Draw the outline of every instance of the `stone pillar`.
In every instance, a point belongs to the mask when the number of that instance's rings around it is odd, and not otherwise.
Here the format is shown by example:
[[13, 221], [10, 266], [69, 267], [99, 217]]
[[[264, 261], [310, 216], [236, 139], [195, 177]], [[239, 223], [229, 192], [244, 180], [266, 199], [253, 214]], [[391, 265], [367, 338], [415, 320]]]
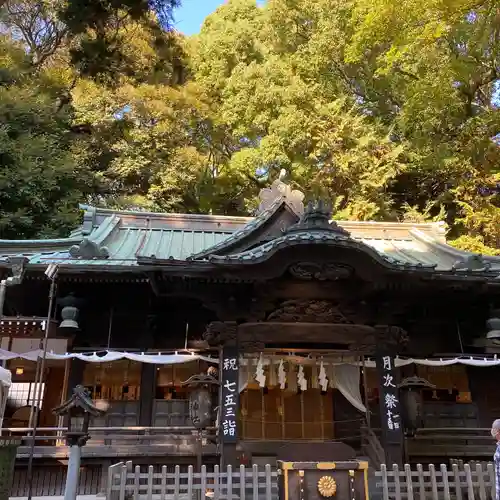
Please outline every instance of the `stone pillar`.
[[67, 475], [66, 479], [65, 488], [64, 500], [76, 500], [78, 491], [79, 483], [80, 468], [81, 458], [81, 445], [74, 444], [69, 446], [69, 457], [67, 471]]

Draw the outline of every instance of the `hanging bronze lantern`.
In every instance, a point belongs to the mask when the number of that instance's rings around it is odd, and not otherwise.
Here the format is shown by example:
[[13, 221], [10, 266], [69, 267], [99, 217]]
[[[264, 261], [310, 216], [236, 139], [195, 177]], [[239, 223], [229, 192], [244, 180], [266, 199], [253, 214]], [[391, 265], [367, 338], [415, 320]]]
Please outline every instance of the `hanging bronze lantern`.
[[213, 417], [212, 395], [210, 389], [209, 390], [210, 385], [219, 385], [219, 381], [210, 375], [202, 374], [191, 376], [187, 381], [182, 383], [183, 386], [189, 386], [194, 388], [189, 397], [189, 413], [193, 426], [198, 429], [203, 429], [207, 427], [212, 423]]

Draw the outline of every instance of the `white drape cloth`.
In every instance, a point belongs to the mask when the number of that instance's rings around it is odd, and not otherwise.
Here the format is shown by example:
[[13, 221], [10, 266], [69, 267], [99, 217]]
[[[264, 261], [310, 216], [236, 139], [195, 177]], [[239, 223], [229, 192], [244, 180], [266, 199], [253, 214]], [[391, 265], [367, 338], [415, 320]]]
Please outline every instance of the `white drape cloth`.
[[360, 387], [360, 368], [357, 366], [342, 364], [334, 367], [331, 371], [332, 380], [331, 381], [331, 385], [339, 390], [344, 397], [357, 409], [361, 412], [366, 413], [366, 408], [361, 398]]
[[[167, 365], [187, 363], [198, 360], [203, 360], [212, 363], [219, 363], [219, 359], [195, 354], [153, 354], [124, 352], [106, 351], [102, 356], [95, 353], [74, 353], [58, 354], [51, 352], [46, 352], [46, 359], [51, 360], [58, 360], [77, 359], [88, 362], [103, 363], [126, 359], [133, 361], [152, 364]], [[15, 353], [3, 350], [0, 350], [0, 360], [7, 360], [19, 358], [31, 361], [35, 361], [43, 356], [43, 351], [41, 349], [25, 353]]]
[[[423, 359], [395, 357], [395, 367], [406, 366], [412, 364], [427, 366], [448, 366], [456, 364], [460, 364], [479, 367], [500, 366], [500, 360], [496, 356], [491, 358], [477, 357], [468, 356], [470, 357], [443, 358]], [[364, 364], [353, 357], [339, 356], [338, 358], [330, 357], [320, 358], [325, 366], [338, 366], [349, 365], [361, 367]], [[293, 365], [319, 365], [319, 360], [312, 358], [308, 358], [293, 356], [285, 356], [284, 359]], [[376, 368], [376, 362], [372, 359], [365, 359], [364, 366], [368, 368]], [[256, 364], [253, 360], [242, 358], [240, 361], [240, 366]], [[270, 362], [269, 357], [280, 359], [282, 357], [278, 355], [272, 355], [263, 359], [263, 364], [267, 366]]]
[[[48, 350], [46, 354], [46, 359], [51, 360], [79, 359], [86, 362], [103, 363], [126, 359], [133, 361], [161, 365], [178, 364], [201, 360], [216, 364], [220, 363], [217, 358], [194, 353], [177, 353], [173, 354], [120, 352], [116, 351], [99, 351], [105, 354], [89, 353], [73, 353], [57, 354]], [[500, 366], [500, 360], [495, 356], [494, 358], [466, 357], [430, 359], [395, 358], [395, 366], [399, 367], [414, 364], [428, 366], [449, 366], [455, 364], [460, 364], [479, 367]], [[23, 353], [18, 353], [0, 349], [0, 360], [23, 359], [34, 362], [44, 354], [41, 349]], [[325, 367], [354, 366], [360, 367], [362, 363], [357, 360], [341, 356], [337, 358], [326, 358], [321, 360]], [[310, 365], [319, 366], [319, 360], [312, 358], [286, 356], [285, 359], [289, 365], [305, 366]], [[258, 361], [240, 358], [240, 367], [244, 366], [249, 367], [255, 365]], [[376, 368], [375, 360], [365, 360], [365, 367], [370, 368]], [[269, 365], [272, 361], [264, 355], [262, 362], [263, 367]], [[4, 383], [2, 377], [0, 372], [0, 383]], [[279, 361], [280, 356], [272, 356]]]
[[[414, 363], [418, 365], [431, 366], [449, 366], [455, 364], [461, 364], [469, 366], [483, 367], [496, 366], [500, 366], [500, 359], [494, 358], [483, 358], [463, 357], [465, 358], [439, 359], [429, 359], [397, 358], [395, 360], [395, 366], [398, 367], [405, 366]], [[375, 367], [376, 365], [374, 361], [368, 361], [366, 364], [367, 367]]]

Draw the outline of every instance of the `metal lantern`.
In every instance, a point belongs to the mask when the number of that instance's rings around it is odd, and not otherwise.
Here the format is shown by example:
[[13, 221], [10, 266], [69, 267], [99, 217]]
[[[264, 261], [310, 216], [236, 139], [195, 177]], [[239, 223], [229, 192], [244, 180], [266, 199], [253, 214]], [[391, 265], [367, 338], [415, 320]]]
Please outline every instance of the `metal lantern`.
[[404, 378], [398, 386], [400, 390], [400, 394], [403, 404], [403, 422], [407, 435], [413, 435], [422, 425], [422, 413], [423, 402], [421, 390], [426, 388], [430, 389], [434, 389], [437, 387], [422, 377], [415, 376]]
[[80, 329], [78, 324], [79, 308], [81, 304], [81, 300], [77, 298], [72, 294], [65, 297], [58, 300], [58, 304], [62, 307], [61, 312], [61, 316], [62, 320], [59, 326], [60, 329], [64, 330], [73, 331], [77, 331]]
[[89, 423], [89, 413], [84, 411], [80, 408], [75, 408], [69, 412], [68, 429], [68, 434], [78, 434], [85, 435], [88, 433]]
[[197, 443], [196, 447], [197, 465], [197, 470], [201, 472], [202, 460], [202, 436], [208, 426], [209, 427], [213, 420], [213, 412], [212, 395], [209, 389], [211, 385], [219, 386], [219, 382], [213, 375], [201, 373], [203, 374], [194, 375], [180, 385], [192, 387], [195, 389], [190, 393], [189, 402], [189, 413], [192, 424], [197, 430]]
[[189, 397], [189, 411], [191, 420], [194, 427], [198, 429], [203, 429], [209, 426], [212, 422], [213, 409], [212, 400], [212, 395], [209, 389], [209, 385], [219, 385], [219, 381], [209, 374], [199, 374], [191, 377], [186, 381], [181, 384], [184, 386], [189, 386], [194, 388]]
[[80, 385], [73, 389], [73, 394], [70, 399], [60, 406], [52, 410], [57, 416], [68, 416], [68, 429], [66, 434], [67, 440], [69, 446], [84, 446], [89, 438], [88, 432], [90, 420], [90, 417], [95, 417], [106, 413], [94, 405], [88, 393], [84, 387]]

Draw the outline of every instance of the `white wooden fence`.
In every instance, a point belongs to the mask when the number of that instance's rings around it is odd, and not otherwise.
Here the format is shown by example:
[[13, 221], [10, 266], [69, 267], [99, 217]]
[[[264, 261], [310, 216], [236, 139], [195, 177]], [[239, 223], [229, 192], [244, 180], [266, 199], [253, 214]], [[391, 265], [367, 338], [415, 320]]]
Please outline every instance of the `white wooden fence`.
[[382, 489], [382, 500], [396, 499], [419, 500], [431, 499], [436, 500], [495, 500], [495, 474], [494, 465], [477, 463], [472, 465], [466, 464], [461, 467], [457, 464], [451, 464], [451, 471], [444, 463], [438, 468], [431, 464], [426, 471], [420, 464], [413, 470], [406, 464], [402, 471], [396, 464], [390, 471], [385, 465], [381, 465], [381, 470], [375, 473], [377, 479], [376, 490]]
[[259, 469], [257, 465], [247, 469], [243, 465], [234, 470], [230, 465], [222, 473], [218, 465], [214, 466], [212, 470], [208, 470], [206, 466], [202, 466], [200, 473], [194, 473], [193, 466], [188, 466], [186, 471], [181, 471], [180, 466], [176, 466], [171, 473], [166, 466], [162, 466], [159, 472], [155, 472], [154, 466], [147, 466], [147, 472], [141, 471], [141, 467], [137, 465], [133, 468], [131, 462], [115, 464], [109, 469], [107, 489], [107, 500], [145, 499], [150, 500], [189, 500], [211, 498], [215, 500], [235, 500], [239, 499], [257, 500], [264, 499], [269, 500], [277, 498], [277, 473], [268, 465]]
[[[246, 468], [243, 465], [236, 469], [229, 466], [222, 472], [217, 465], [210, 470], [203, 466], [200, 473], [194, 472], [193, 465], [182, 470], [179, 466], [169, 469], [165, 465], [158, 469], [153, 466], [132, 466], [131, 462], [115, 464], [109, 470], [107, 485], [107, 500], [204, 500], [208, 498], [215, 500], [277, 500], [277, 472], [271, 466]], [[425, 469], [420, 464], [413, 469], [408, 464], [401, 469], [395, 465], [390, 470], [383, 464], [380, 470], [374, 472], [370, 481], [370, 498], [384, 500], [495, 500], [495, 477], [493, 464], [478, 464], [471, 466], [467, 464], [462, 467], [455, 463], [449, 468], [444, 464], [437, 468], [432, 465]]]

